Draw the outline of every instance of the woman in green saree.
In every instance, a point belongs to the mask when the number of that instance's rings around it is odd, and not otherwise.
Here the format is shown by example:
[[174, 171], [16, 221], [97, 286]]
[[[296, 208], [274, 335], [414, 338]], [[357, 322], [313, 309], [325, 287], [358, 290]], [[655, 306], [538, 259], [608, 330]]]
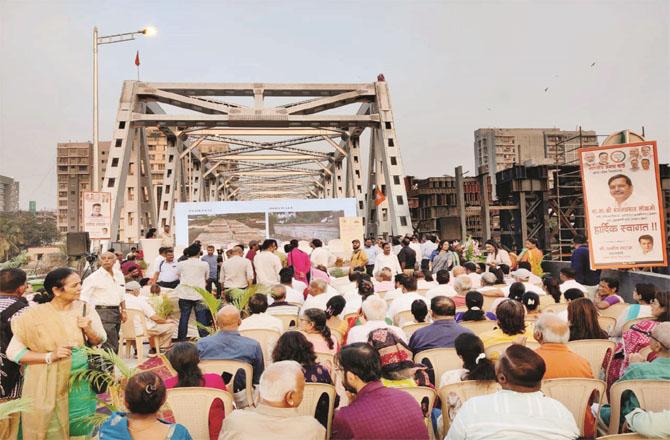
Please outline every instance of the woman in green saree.
[[32, 400], [32, 410], [22, 414], [23, 440], [67, 439], [71, 436], [85, 436], [91, 433], [92, 427], [84, 420], [95, 412], [96, 406], [95, 395], [86, 381], [75, 382], [70, 388], [70, 376], [74, 373], [88, 368], [87, 355], [83, 348], [86, 342], [90, 345], [96, 345], [105, 341], [105, 331], [94, 307], [85, 307], [79, 300], [81, 280], [78, 274], [70, 268], [57, 268], [46, 276], [44, 283], [46, 294], [39, 299], [42, 303], [28, 309], [10, 323], [14, 334], [6, 353], [12, 360], [25, 366], [22, 397]]

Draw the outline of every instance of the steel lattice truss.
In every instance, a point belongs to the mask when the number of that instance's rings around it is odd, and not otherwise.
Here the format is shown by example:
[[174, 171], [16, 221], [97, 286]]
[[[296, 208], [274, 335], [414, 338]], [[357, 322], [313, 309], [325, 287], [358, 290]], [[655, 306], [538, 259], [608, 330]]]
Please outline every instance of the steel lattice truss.
[[[243, 200], [277, 198], [325, 198], [356, 197], [358, 215], [364, 218], [367, 234], [403, 234], [412, 231], [404, 181], [404, 175], [387, 84], [384, 80], [365, 84], [328, 84], [148, 83], [133, 81], [124, 82], [102, 190], [112, 192], [112, 236], [124, 241], [137, 241], [148, 227], [173, 223], [175, 202]], [[155, 200], [152, 189], [145, 131], [146, 127], [158, 127], [167, 137], [166, 159], [162, 185], [157, 193], [160, 200]], [[367, 179], [363, 179], [360, 140], [365, 129], [370, 131]], [[379, 188], [387, 198], [380, 205], [375, 203], [374, 188]], [[292, 101], [273, 106], [266, 102], [266, 98], [279, 98]], [[247, 97], [251, 105], [228, 102]], [[204, 142], [210, 147], [205, 152], [198, 147]], [[353, 104], [357, 111], [347, 111], [345, 107]]]

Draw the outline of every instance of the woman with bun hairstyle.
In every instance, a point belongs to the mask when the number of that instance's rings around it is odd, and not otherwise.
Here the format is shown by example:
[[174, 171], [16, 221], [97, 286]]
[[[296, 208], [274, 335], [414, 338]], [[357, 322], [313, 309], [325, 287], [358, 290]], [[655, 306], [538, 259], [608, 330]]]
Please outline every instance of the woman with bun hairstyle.
[[88, 370], [87, 354], [84, 349], [85, 345], [98, 345], [105, 341], [106, 335], [99, 316], [93, 307], [88, 306], [79, 300], [81, 289], [81, 277], [71, 268], [57, 268], [48, 273], [44, 281], [45, 293], [39, 296], [37, 305], [29, 308], [11, 322], [13, 335], [7, 350], [7, 357], [16, 363], [30, 366], [25, 369], [22, 397], [32, 401], [31, 410], [22, 414], [23, 440], [59, 439], [89, 435], [93, 427], [85, 420], [96, 411], [95, 395], [86, 380], [77, 380], [70, 386], [70, 376]]
[[129, 380], [124, 393], [126, 407], [128, 412], [114, 412], [101, 427], [99, 436], [100, 440], [150, 440], [154, 439], [177, 440], [193, 440], [186, 427], [178, 423], [172, 424], [157, 417], [157, 413], [166, 400], [166, 388], [162, 380], [154, 372], [143, 372], [132, 376]]

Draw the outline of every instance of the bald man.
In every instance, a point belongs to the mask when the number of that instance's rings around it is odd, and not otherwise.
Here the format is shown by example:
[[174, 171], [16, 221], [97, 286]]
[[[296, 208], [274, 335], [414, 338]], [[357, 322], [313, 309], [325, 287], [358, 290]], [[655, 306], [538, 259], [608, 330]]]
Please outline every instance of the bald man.
[[119, 345], [119, 334], [121, 322], [125, 322], [127, 317], [125, 303], [125, 279], [122, 272], [114, 268], [117, 258], [113, 252], [105, 252], [100, 255], [100, 268], [83, 280], [80, 298], [95, 308], [101, 320], [107, 336], [107, 340], [102, 347], [117, 353]]
[[[219, 310], [216, 316], [217, 332], [201, 339], [197, 343], [198, 352], [201, 360], [237, 360], [250, 364], [253, 369], [253, 384], [257, 385], [264, 370], [264, 361], [262, 351], [259, 343], [251, 338], [241, 336], [238, 330], [241, 323], [240, 311], [234, 306], [226, 305]], [[234, 389], [236, 402], [244, 407], [244, 375], [241, 373], [236, 376]]]

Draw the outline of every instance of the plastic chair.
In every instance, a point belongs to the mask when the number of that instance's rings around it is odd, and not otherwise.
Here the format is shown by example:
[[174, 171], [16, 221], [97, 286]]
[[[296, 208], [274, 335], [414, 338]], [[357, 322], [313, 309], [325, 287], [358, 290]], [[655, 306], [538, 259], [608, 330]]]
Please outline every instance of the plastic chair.
[[411, 338], [412, 334], [417, 330], [426, 326], [430, 325], [431, 324], [427, 322], [423, 322], [421, 323], [407, 323], [401, 326], [401, 328], [404, 332], [408, 339]]
[[623, 312], [627, 310], [630, 304], [624, 303], [619, 303], [612, 305], [606, 309], [598, 310], [599, 316], [606, 316], [611, 317], [617, 319]]
[[462, 368], [463, 362], [461, 358], [456, 354], [456, 350], [453, 348], [437, 348], [421, 351], [414, 356], [415, 363], [420, 363], [431, 368], [434, 375], [434, 384], [438, 385], [441, 377], [443, 373], [449, 370], [458, 369]]
[[[506, 349], [510, 346], [514, 344], [513, 342], [506, 342], [502, 343], [494, 344], [485, 349], [486, 356], [492, 359], [498, 359], [502, 353], [504, 353]], [[535, 341], [527, 340], [525, 344], [526, 347], [534, 350], [541, 345]]]
[[500, 390], [499, 384], [495, 381], [476, 381], [464, 381], [452, 384], [446, 385], [438, 390], [437, 392], [441, 402], [442, 416], [442, 422], [443, 436], [448, 432], [451, 421], [449, 415], [449, 393], [455, 393], [462, 403], [471, 398], [482, 395], [492, 394]]
[[414, 317], [411, 311], [412, 310], [407, 310], [399, 312], [393, 317], [393, 319], [395, 324], [401, 326], [406, 323], [414, 322]]
[[431, 415], [437, 395], [436, 391], [434, 389], [424, 386], [401, 388], [400, 389], [412, 395], [421, 407], [423, 413], [423, 407], [422, 402], [427, 399], [427, 412], [424, 412], [425, 423], [428, 429], [429, 435], [431, 439], [435, 438]]
[[556, 379], [550, 379], [542, 382], [542, 392], [546, 395], [561, 402], [573, 415], [581, 434], [584, 435], [584, 425], [587, 408], [590, 408], [590, 400], [593, 392], [598, 392], [598, 403], [600, 407], [605, 392], [606, 386], [605, 382], [596, 379], [580, 378], [558, 378]]
[[300, 415], [316, 417], [317, 404], [324, 393], [328, 396], [328, 414], [326, 439], [330, 439], [331, 433], [332, 423], [336, 393], [335, 386], [323, 383], [306, 383], [303, 394], [303, 399], [301, 403], [297, 408]]
[[240, 330], [240, 335], [256, 340], [260, 345], [263, 353], [264, 361], [265, 368], [271, 364], [271, 354], [281, 334], [276, 329], [248, 329], [246, 330]]
[[315, 352], [316, 356], [316, 362], [329, 369], [331, 375], [335, 370], [335, 366], [334, 355], [329, 353]]
[[547, 311], [555, 313], [559, 313], [567, 309], [569, 303], [565, 302], [567, 303], [553, 303], [544, 305], [540, 305], [540, 311], [543, 312]]
[[460, 325], [471, 330], [477, 335], [493, 330], [497, 327], [497, 321], [493, 321], [488, 319], [477, 321], [459, 321]]
[[[144, 313], [140, 311], [131, 309], [126, 309], [127, 315], [127, 320], [121, 324], [121, 338], [125, 347], [125, 358], [131, 358], [131, 343], [134, 343], [137, 353], [138, 363], [142, 363], [144, 358], [144, 352], [143, 345], [145, 340], [147, 340], [146, 319]], [[136, 320], [140, 320], [143, 331], [143, 334], [136, 334], [135, 324]]]
[[608, 434], [617, 434], [619, 430], [622, 394], [628, 390], [632, 391], [637, 398], [642, 409], [656, 412], [668, 409], [668, 396], [670, 396], [670, 380], [631, 380], [627, 381], [616, 382], [611, 386], [610, 391], [611, 414]]
[[225, 391], [219, 389], [203, 387], [185, 387], [181, 388], [173, 388], [167, 390], [167, 402], [174, 415], [176, 422], [185, 426], [193, 439], [209, 439], [209, 433], [208, 424], [209, 422], [209, 411], [213, 401], [218, 398], [222, 400], [226, 418], [233, 410], [233, 398], [231, 394]]
[[[603, 367], [605, 358], [609, 349], [610, 355], [614, 353], [616, 343], [612, 341], [603, 339], [592, 339], [590, 340], [579, 340], [567, 342], [567, 345], [571, 350], [588, 361], [592, 370], [593, 378], [597, 379], [600, 378], [600, 373]], [[606, 366], [609, 364], [609, 359]], [[605, 367], [605, 372], [608, 370]]]
[[287, 331], [298, 326], [298, 314], [273, 314], [271, 315], [281, 320], [285, 331]]
[[249, 364], [245, 362], [236, 360], [203, 360], [198, 364], [203, 374], [209, 373], [221, 375], [223, 379], [223, 373], [228, 373], [230, 377], [225, 383], [228, 390], [233, 390], [234, 378], [239, 370], [243, 370], [245, 374], [245, 387], [248, 405], [253, 405], [254, 400], [253, 393], [253, 367]]
[[646, 317], [638, 318], [626, 321], [623, 325], [622, 328], [622, 334], [628, 330], [634, 325], [638, 323], [643, 321], [647, 321], [653, 319], [653, 318], [648, 316]]
[[331, 335], [335, 337], [339, 345], [340, 344], [341, 345], [344, 338], [343, 334], [338, 330], [334, 328], [330, 327], [329, 328], [331, 332]]
[[626, 434], [619, 434], [609, 435], [597, 437], [597, 440], [647, 440], [650, 438], [644, 436], [637, 433], [628, 433]]
[[616, 325], [616, 318], [609, 316], [599, 315], [598, 318], [598, 322], [600, 327], [604, 330], [610, 335], [611, 335]]

